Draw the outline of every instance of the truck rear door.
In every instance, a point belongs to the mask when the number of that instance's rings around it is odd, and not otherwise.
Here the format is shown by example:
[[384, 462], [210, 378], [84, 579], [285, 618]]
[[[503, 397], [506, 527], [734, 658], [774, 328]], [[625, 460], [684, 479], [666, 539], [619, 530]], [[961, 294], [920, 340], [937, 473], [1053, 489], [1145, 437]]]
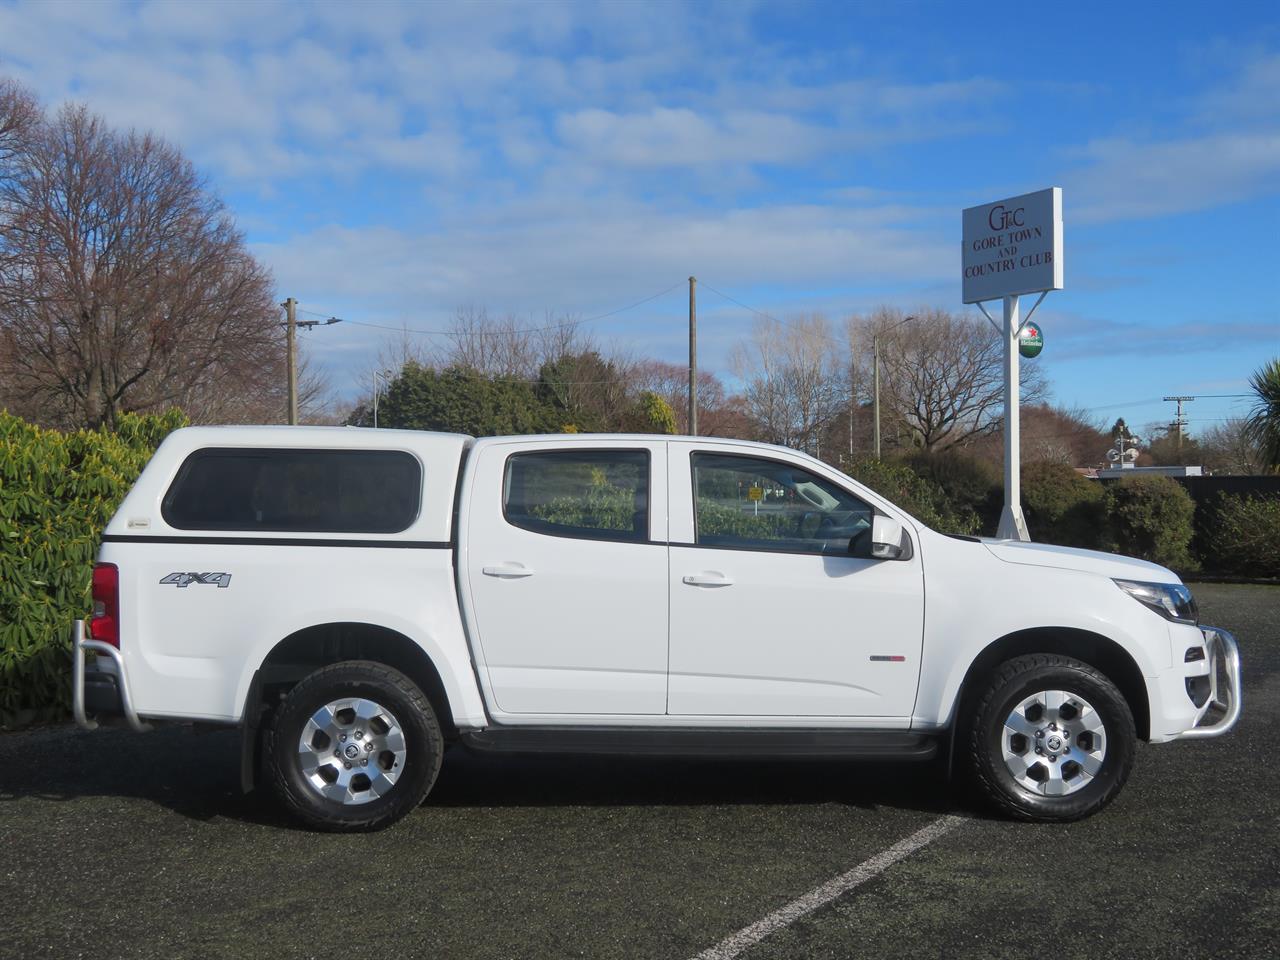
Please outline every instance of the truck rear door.
[[518, 439], [481, 440], [474, 450], [462, 501], [459, 560], [461, 587], [482, 681], [494, 713], [535, 721], [538, 717], [656, 715], [666, 712], [668, 637], [666, 451], [665, 441]]

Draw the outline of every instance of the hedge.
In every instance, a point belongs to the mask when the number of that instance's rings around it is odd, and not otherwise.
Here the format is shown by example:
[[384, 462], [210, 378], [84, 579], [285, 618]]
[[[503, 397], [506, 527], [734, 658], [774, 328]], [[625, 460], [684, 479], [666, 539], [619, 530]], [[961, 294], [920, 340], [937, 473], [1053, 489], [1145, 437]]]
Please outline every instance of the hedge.
[[1259, 578], [1280, 578], [1280, 497], [1235, 496], [1221, 493], [1210, 505], [1201, 538], [1205, 563], [1216, 572]]
[[1035, 541], [1067, 546], [1100, 549], [1105, 545], [1107, 525], [1107, 494], [1098, 481], [1086, 479], [1064, 463], [1031, 462], [1021, 469], [1022, 505], [1030, 536]]
[[163, 436], [187, 422], [177, 410], [161, 416], [124, 415], [114, 432], [103, 430], [66, 433], [38, 428], [0, 410], [0, 727], [66, 715], [69, 709], [70, 622], [89, 613], [91, 572], [101, 532]]
[[1003, 485], [1000, 471], [990, 463], [962, 453], [949, 451], [944, 453], [917, 453], [905, 461], [917, 475], [939, 488], [948, 506], [940, 512], [952, 519], [953, 524], [966, 529], [949, 531], [966, 533], [981, 532], [993, 535], [997, 528], [1003, 502]]
[[847, 473], [852, 477], [934, 529], [946, 533], [973, 534], [979, 530], [981, 522], [977, 514], [954, 507], [939, 484], [919, 476], [907, 463], [861, 458], [848, 465]]
[[1125, 478], [1111, 485], [1107, 491], [1108, 512], [1110, 521], [1110, 545], [1115, 552], [1137, 557], [1183, 571], [1199, 568], [1189, 550], [1193, 534], [1194, 501], [1182, 486], [1170, 478], [1157, 475], [1140, 475]]

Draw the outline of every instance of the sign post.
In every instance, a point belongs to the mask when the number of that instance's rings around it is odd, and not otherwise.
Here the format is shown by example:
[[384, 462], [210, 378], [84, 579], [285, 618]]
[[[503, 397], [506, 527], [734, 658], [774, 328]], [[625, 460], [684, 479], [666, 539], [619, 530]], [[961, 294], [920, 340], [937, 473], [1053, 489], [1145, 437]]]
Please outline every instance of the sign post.
[[[1063, 288], [1062, 245], [1062, 190], [1056, 187], [967, 209], [962, 213], [962, 249], [963, 301], [976, 304], [1002, 335], [1004, 353], [1004, 492], [1004, 503], [997, 532], [1001, 539], [1029, 540], [1020, 502], [1020, 427], [1019, 362], [1025, 325], [1049, 291]], [[1020, 295], [1037, 293], [1041, 294], [1023, 321], [1020, 317]], [[997, 323], [982, 302], [1003, 299], [1003, 323]], [[1038, 329], [1032, 343], [1040, 347], [1042, 342]]]

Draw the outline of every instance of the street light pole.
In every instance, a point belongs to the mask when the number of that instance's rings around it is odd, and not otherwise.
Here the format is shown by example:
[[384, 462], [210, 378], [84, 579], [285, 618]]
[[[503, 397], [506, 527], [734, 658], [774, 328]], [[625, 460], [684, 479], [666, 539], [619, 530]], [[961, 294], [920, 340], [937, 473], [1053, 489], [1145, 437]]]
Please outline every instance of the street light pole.
[[[880, 383], [880, 355], [879, 340], [880, 334], [874, 334], [873, 339], [873, 415], [875, 427], [874, 432], [874, 456], [877, 461], [881, 459]], [[887, 333], [917, 319], [914, 315], [908, 317], [881, 332]]]
[[373, 373], [373, 428], [378, 429], [378, 420], [379, 398], [380, 393], [379, 384], [379, 377], [381, 377], [383, 384], [387, 384], [390, 371], [379, 371], [375, 370]]
[[880, 408], [880, 368], [879, 339], [878, 335], [873, 335], [873, 407], [874, 429], [874, 457], [878, 462], [881, 457], [881, 431]]

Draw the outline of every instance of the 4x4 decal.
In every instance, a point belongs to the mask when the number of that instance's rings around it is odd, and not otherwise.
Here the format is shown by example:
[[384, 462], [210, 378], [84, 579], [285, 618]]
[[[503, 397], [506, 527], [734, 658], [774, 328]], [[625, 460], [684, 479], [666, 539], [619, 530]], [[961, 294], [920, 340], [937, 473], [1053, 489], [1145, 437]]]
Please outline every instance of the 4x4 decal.
[[175, 585], [180, 588], [185, 588], [192, 583], [213, 584], [220, 588], [230, 587], [231, 574], [223, 572], [212, 573], [208, 572], [203, 573], [191, 572], [175, 572], [167, 575], [158, 582], [163, 585]]

